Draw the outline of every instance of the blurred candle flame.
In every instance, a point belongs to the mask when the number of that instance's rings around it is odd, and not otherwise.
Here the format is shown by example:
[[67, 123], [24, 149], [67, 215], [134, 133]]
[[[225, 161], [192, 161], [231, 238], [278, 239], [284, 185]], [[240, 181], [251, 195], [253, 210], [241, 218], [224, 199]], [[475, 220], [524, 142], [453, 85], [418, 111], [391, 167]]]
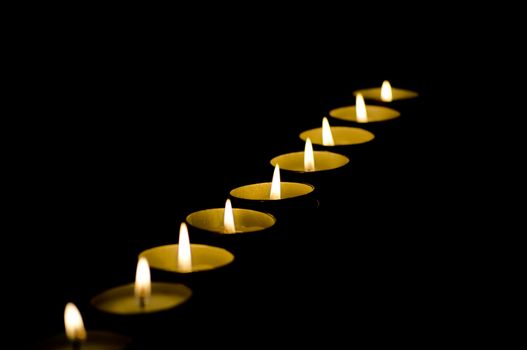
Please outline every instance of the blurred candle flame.
[[87, 336], [84, 326], [82, 317], [78, 309], [74, 304], [70, 302], [65, 307], [64, 315], [65, 331], [68, 339], [73, 342], [77, 342], [86, 340]]
[[392, 95], [392, 89], [390, 84], [389, 81], [385, 80], [382, 85], [381, 90], [381, 100], [385, 102], [391, 102], [393, 98]]
[[358, 93], [356, 97], [356, 117], [358, 122], [364, 123], [368, 122], [367, 112], [365, 102], [362, 94]]
[[235, 233], [236, 231], [234, 220], [234, 216], [230, 199], [227, 199], [226, 201], [224, 213], [224, 232], [227, 233]]
[[178, 255], [178, 270], [181, 272], [192, 272], [192, 264], [191, 249], [187, 225], [185, 223], [181, 223], [180, 228], [179, 234]]
[[139, 301], [142, 306], [145, 303], [147, 298], [151, 296], [151, 283], [150, 270], [148, 262], [145, 257], [141, 257], [138, 262], [136, 271], [135, 288], [134, 287], [135, 296]]
[[304, 169], [306, 172], [315, 171], [315, 165], [313, 148], [312, 143], [309, 137], [308, 137], [306, 141], [304, 153]]
[[331, 129], [327, 117], [323, 117], [322, 128], [322, 141], [324, 146], [333, 146], [335, 145]]
[[275, 167], [273, 175], [270, 193], [270, 199], [281, 199], [281, 184], [280, 173], [280, 169], [278, 164], [276, 164]]

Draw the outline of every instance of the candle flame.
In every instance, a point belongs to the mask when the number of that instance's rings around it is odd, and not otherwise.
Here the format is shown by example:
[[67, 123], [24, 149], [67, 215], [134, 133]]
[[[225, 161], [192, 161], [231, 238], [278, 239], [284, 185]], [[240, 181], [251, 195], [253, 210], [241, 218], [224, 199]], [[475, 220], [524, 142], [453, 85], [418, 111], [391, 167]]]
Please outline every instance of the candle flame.
[[179, 234], [178, 255], [178, 270], [181, 272], [192, 272], [192, 264], [191, 249], [187, 225], [185, 223], [181, 223], [180, 228]]
[[276, 164], [275, 167], [272, 180], [270, 195], [270, 199], [281, 199], [281, 184], [280, 173], [280, 169], [278, 164]]
[[324, 146], [333, 146], [335, 145], [331, 129], [327, 117], [323, 117], [322, 128], [322, 141]]
[[315, 165], [313, 148], [312, 143], [309, 137], [308, 137], [306, 141], [304, 153], [304, 169], [306, 172], [311, 171], [315, 171]]
[[151, 293], [151, 283], [150, 270], [148, 262], [145, 257], [140, 257], [137, 266], [136, 273], [135, 286], [134, 290], [135, 292], [135, 297], [138, 298], [141, 304], [144, 303]]
[[368, 122], [367, 112], [365, 102], [362, 94], [358, 93], [356, 97], [356, 117], [358, 122], [364, 123]]
[[224, 232], [227, 233], [235, 233], [236, 231], [234, 220], [234, 216], [230, 199], [227, 199], [226, 201], [224, 213]]
[[392, 89], [390, 84], [389, 81], [385, 80], [382, 85], [381, 90], [381, 100], [385, 102], [391, 102], [393, 97], [392, 96]]
[[77, 307], [72, 303], [67, 303], [64, 313], [65, 330], [68, 339], [73, 342], [83, 341], [86, 340], [87, 336], [84, 326], [82, 317]]

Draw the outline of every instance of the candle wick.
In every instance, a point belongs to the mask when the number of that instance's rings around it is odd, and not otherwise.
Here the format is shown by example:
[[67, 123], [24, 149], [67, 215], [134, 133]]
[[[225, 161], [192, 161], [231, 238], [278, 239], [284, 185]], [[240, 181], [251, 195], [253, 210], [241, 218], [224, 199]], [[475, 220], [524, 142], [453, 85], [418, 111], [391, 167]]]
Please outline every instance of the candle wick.
[[72, 341], [72, 350], [80, 350], [81, 348], [81, 341], [77, 339]]
[[142, 310], [145, 309], [146, 305], [146, 302], [145, 297], [139, 297], [139, 305]]

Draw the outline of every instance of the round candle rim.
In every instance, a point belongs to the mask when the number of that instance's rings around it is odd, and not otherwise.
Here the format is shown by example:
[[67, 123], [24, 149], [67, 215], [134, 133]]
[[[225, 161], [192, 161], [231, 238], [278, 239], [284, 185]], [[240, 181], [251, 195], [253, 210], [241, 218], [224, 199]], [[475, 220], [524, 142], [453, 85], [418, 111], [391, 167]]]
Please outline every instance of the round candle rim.
[[[174, 273], [183, 274], [196, 273], [200, 273], [209, 271], [224, 267], [232, 263], [235, 259], [235, 255], [228, 250], [220, 247], [203, 244], [198, 244], [192, 243], [189, 245], [196, 247], [206, 248], [211, 250], [222, 251], [222, 253], [227, 253], [230, 259], [225, 263], [221, 265], [208, 269], [202, 269], [185, 272], [169, 269], [158, 267], [150, 262], [150, 268], [158, 270], [166, 271]], [[166, 245], [162, 245], [146, 249], [142, 251], [139, 255], [139, 257], [145, 256], [146, 258], [146, 253], [154, 251], [158, 249], [169, 247], [173, 247], [177, 248], [180, 244], [168, 244]]]
[[[81, 343], [83, 344], [90, 345], [94, 345], [93, 339], [98, 340], [94, 343], [104, 345], [108, 343], [100, 343], [101, 337], [109, 338], [119, 342], [119, 346], [120, 345], [126, 346], [121, 349], [126, 349], [133, 343], [133, 339], [129, 336], [124, 334], [106, 330], [98, 329], [87, 329], [87, 340]], [[57, 346], [66, 346], [68, 349], [71, 348], [71, 341], [67, 337], [65, 333], [61, 333], [31, 345], [35, 345], [37, 350], [40, 349], [52, 349], [51, 346], [53, 346], [53, 350]], [[84, 348], [81, 346], [81, 350]], [[114, 345], [113, 343], [110, 345]]]
[[[332, 152], [328, 151], [314, 151], [315, 163], [316, 161], [316, 154], [319, 153], [323, 153], [335, 155], [343, 158], [347, 161], [340, 166], [333, 168], [319, 170], [315, 169], [315, 171], [296, 170], [292, 170], [285, 168], [280, 167], [281, 170], [288, 171], [296, 173], [316, 173], [333, 171], [337, 169], [339, 169], [349, 164], [350, 163], [350, 159], [346, 156], [339, 153]], [[303, 157], [304, 151], [297, 151], [299, 152], [294, 152], [286, 153], [279, 155], [271, 159], [269, 163], [273, 166], [275, 166], [272, 161], [279, 157], [289, 155], [298, 154], [302, 154], [302, 158]]]
[[281, 182], [282, 185], [287, 184], [297, 184], [305, 186], [310, 188], [309, 192], [297, 195], [284, 198], [276, 199], [264, 198], [258, 199], [246, 198], [237, 196], [233, 194], [233, 191], [248, 187], [260, 185], [265, 184], [272, 184], [272, 182], [260, 182], [262, 183], [257, 183], [240, 186], [233, 189], [228, 193], [232, 196], [237, 199], [250, 201], [257, 202], [276, 202], [285, 201], [297, 198], [311, 194], [315, 191], [315, 186], [311, 184], [307, 183], [295, 182]]
[[250, 209], [242, 208], [232, 208], [233, 212], [239, 211], [256, 213], [259, 215], [264, 215], [269, 217], [273, 220], [271, 225], [258, 230], [244, 231], [237, 231], [233, 233], [229, 233], [221, 232], [213, 230], [192, 224], [189, 220], [189, 217], [196, 215], [203, 212], [210, 211], [220, 210], [224, 211], [226, 208], [210, 208], [208, 209], [204, 209], [196, 211], [191, 213], [186, 216], [185, 221], [190, 225], [201, 230], [209, 232], [220, 235], [231, 236], [242, 235], [257, 232], [263, 231], [275, 225], [277, 220], [275, 216], [269, 213]]
[[98, 310], [109, 314], [118, 315], [135, 315], [148, 314], [166, 311], [173, 309], [185, 303], [192, 297], [193, 293], [192, 289], [185, 285], [181, 283], [165, 282], [151, 282], [152, 294], [154, 294], [155, 287], [172, 287], [176, 286], [183, 289], [189, 295], [184, 300], [170, 307], [153, 310], [146, 311], [139, 308], [137, 311], [125, 312], [117, 312], [111, 311], [101, 308], [97, 306], [97, 301], [106, 297], [118, 291], [127, 289], [131, 289], [132, 292], [135, 284], [133, 283], [126, 284], [113, 287], [102, 292], [91, 298], [90, 302], [92, 306]]
[[369, 120], [366, 122], [359, 122], [355, 119], [345, 118], [339, 116], [335, 116], [334, 113], [335, 111], [350, 108], [356, 108], [356, 105], [351, 105], [335, 108], [329, 111], [329, 115], [333, 118], [352, 122], [360, 124], [380, 123], [384, 122], [399, 118], [401, 116], [401, 112], [395, 109], [389, 107], [377, 105], [370, 105], [372, 104], [366, 105], [367, 114], [369, 109], [386, 109], [396, 113], [394, 116], [386, 119], [378, 120]]
[[[367, 143], [373, 141], [376, 137], [374, 133], [368, 130], [361, 128], [357, 127], [341, 126], [332, 126], [329, 128], [334, 129], [356, 129], [361, 130], [369, 134], [373, 137], [369, 140], [362, 142], [358, 143], [342, 144], [336, 144], [332, 146], [328, 145], [322, 145], [324, 144], [311, 141], [313, 142], [311, 143], [319, 145], [326, 147], [347, 147], [355, 145], [359, 145]], [[322, 131], [322, 127], [317, 127], [319, 128], [315, 128], [307, 130], [302, 131], [299, 135], [299, 138], [303, 140], [304, 141], [306, 141], [307, 137], [306, 138], [302, 138], [302, 134], [304, 134], [310, 132], [314, 132], [318, 130]]]
[[[392, 99], [392, 101], [384, 101], [379, 98], [380, 99], [373, 99], [367, 96], [364, 96], [365, 99], [373, 100], [377, 100], [382, 102], [389, 103], [400, 100], [404, 100], [411, 99], [419, 97], [419, 93], [413, 90], [406, 89], [394, 87], [392, 87], [392, 92], [395, 91], [403, 92], [413, 94], [413, 96], [406, 97], [400, 98]], [[367, 92], [369, 93], [373, 91], [374, 90], [381, 90], [381, 87], [373, 87], [369, 88], [359, 89], [352, 92], [355, 97], [359, 93]]]

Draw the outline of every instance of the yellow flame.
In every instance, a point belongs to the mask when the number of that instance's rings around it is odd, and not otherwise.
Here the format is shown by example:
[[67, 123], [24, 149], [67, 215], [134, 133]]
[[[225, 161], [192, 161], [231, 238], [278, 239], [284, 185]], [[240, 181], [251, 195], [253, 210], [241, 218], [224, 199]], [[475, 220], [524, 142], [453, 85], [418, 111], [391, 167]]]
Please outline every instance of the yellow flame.
[[178, 270], [182, 272], [192, 272], [192, 264], [191, 249], [187, 225], [185, 223], [181, 223], [180, 228], [179, 234], [178, 255]]
[[308, 137], [306, 141], [304, 153], [304, 169], [306, 172], [311, 171], [315, 171], [315, 165], [313, 148], [312, 143], [309, 137]]
[[322, 127], [322, 141], [324, 146], [333, 146], [335, 145], [331, 129], [329, 123], [328, 119], [325, 117], [323, 118]]
[[234, 220], [234, 216], [230, 199], [227, 199], [226, 201], [224, 213], [224, 232], [227, 233], [235, 233], [236, 231]]
[[364, 122], [364, 123], [368, 121], [367, 112], [365, 102], [362, 94], [358, 93], [356, 97], [356, 117], [358, 122]]
[[281, 184], [280, 173], [280, 169], [278, 164], [276, 164], [275, 167], [273, 175], [270, 193], [270, 199], [274, 200], [277, 199], [281, 199]]
[[70, 341], [82, 341], [86, 340], [87, 336], [84, 326], [82, 317], [77, 307], [72, 303], [67, 303], [64, 313], [64, 317], [65, 329], [67, 337]]
[[381, 90], [381, 100], [387, 102], [391, 102], [393, 97], [392, 96], [392, 89], [390, 84], [389, 81], [385, 80], [382, 85]]
[[151, 283], [150, 270], [148, 262], [145, 257], [141, 257], [138, 262], [136, 272], [135, 287], [134, 289], [135, 293], [135, 297], [139, 299], [140, 303], [141, 304], [145, 303], [147, 298], [150, 297], [151, 291]]

